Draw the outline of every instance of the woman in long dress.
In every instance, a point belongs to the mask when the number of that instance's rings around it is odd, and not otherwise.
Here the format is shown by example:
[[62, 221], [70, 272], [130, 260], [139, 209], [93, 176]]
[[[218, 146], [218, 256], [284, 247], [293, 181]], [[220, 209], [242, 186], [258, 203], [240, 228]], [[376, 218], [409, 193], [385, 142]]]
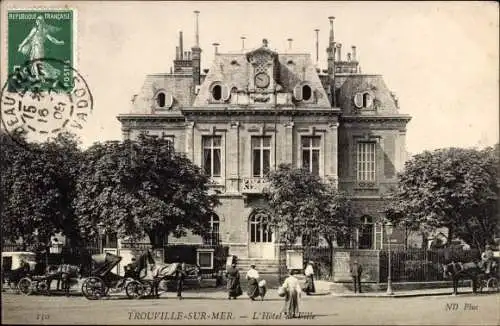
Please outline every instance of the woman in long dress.
[[314, 276], [313, 262], [309, 261], [306, 268], [304, 272], [306, 279], [304, 292], [308, 295], [312, 294], [310, 293], [315, 293]]
[[18, 45], [18, 51], [28, 57], [31, 62], [31, 72], [33, 76], [38, 79], [56, 79], [61, 72], [45, 61], [38, 61], [45, 58], [45, 49], [44, 44], [46, 39], [54, 44], [61, 45], [65, 42], [57, 39], [49, 34], [60, 30], [60, 28], [52, 26], [46, 23], [43, 16], [38, 16], [35, 21], [35, 25], [31, 30], [27, 37]]
[[293, 274], [295, 272], [291, 271], [289, 276], [285, 279], [282, 286], [285, 292], [285, 304], [283, 310], [287, 318], [292, 318], [299, 317], [299, 303], [301, 296], [301, 288], [298, 280]]
[[251, 265], [249, 270], [247, 273], [246, 278], [248, 281], [248, 286], [247, 293], [249, 297], [251, 300], [255, 300], [255, 298], [259, 296], [259, 285], [258, 287], [259, 274], [257, 270], [255, 269], [256, 265]]
[[242, 294], [242, 291], [240, 283], [240, 276], [239, 271], [236, 267], [236, 263], [234, 261], [231, 266], [227, 269], [226, 274], [227, 280], [228, 298], [231, 299], [231, 298], [235, 299]]

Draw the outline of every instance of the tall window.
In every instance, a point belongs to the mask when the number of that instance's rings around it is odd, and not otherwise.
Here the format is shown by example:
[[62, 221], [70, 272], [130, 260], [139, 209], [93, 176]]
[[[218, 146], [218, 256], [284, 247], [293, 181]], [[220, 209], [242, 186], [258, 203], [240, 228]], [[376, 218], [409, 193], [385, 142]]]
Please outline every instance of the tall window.
[[259, 137], [251, 137], [252, 155], [253, 177], [263, 178], [269, 171], [270, 165], [271, 137], [267, 136]]
[[250, 241], [255, 243], [268, 242], [272, 242], [272, 228], [266, 215], [257, 213], [258, 214], [253, 214], [250, 218]]
[[368, 216], [364, 216], [363, 218], [362, 216], [361, 223], [359, 229], [359, 249], [372, 249], [373, 245], [374, 231], [374, 226], [372, 218]]
[[311, 137], [309, 136], [305, 136], [301, 138], [302, 156], [302, 167], [308, 170], [315, 175], [319, 175], [320, 148], [320, 136], [315, 136]]
[[361, 142], [357, 144], [357, 181], [375, 181], [376, 171], [376, 166], [375, 162], [376, 154], [376, 144], [373, 142]]
[[219, 243], [220, 243], [220, 230], [219, 225], [220, 227], [220, 222], [219, 218], [216, 214], [212, 214], [210, 220], [210, 227], [208, 235], [204, 238], [204, 243], [208, 245], [215, 245]]
[[211, 177], [221, 177], [221, 136], [203, 136], [202, 140], [203, 146], [203, 169], [205, 174]]

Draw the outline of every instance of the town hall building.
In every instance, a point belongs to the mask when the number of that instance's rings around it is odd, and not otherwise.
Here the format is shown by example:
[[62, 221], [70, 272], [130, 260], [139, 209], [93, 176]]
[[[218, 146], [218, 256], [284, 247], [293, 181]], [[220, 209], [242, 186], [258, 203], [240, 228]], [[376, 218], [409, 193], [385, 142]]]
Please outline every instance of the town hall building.
[[386, 240], [383, 233], [382, 195], [397, 182], [397, 172], [401, 170], [406, 159], [406, 127], [411, 117], [400, 112], [397, 99], [386, 85], [381, 75], [362, 73], [354, 45], [343, 57], [344, 46], [334, 37], [334, 18], [330, 17], [330, 27], [327, 52], [327, 69], [322, 71], [317, 67], [312, 54], [290, 51], [277, 53], [265, 39], [251, 50], [245, 49], [229, 53], [218, 52], [217, 43], [210, 68], [202, 70], [198, 31], [198, 11], [196, 15], [196, 42], [189, 52], [184, 49], [181, 31], [172, 71], [147, 75], [139, 94], [134, 97], [131, 112], [118, 115], [124, 139], [135, 139], [141, 134], [169, 139], [177, 152], [184, 154], [197, 165], [210, 177], [212, 188], [220, 192], [220, 204], [211, 220], [211, 237], [207, 239], [192, 235], [177, 239], [169, 236], [168, 243], [200, 243], [221, 244], [229, 247], [230, 254], [246, 259], [277, 260], [277, 234], [269, 224], [263, 190], [266, 185], [265, 174], [283, 163], [304, 168], [326, 180], [331, 180], [352, 196], [356, 214], [356, 229], [347, 242], [338, 240], [337, 245], [357, 249], [381, 249]]

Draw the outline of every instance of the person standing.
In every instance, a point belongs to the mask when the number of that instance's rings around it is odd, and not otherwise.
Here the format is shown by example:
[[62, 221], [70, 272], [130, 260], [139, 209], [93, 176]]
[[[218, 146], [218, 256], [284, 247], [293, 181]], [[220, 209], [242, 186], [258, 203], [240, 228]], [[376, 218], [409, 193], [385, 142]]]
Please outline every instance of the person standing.
[[315, 293], [314, 276], [313, 262], [309, 261], [304, 272], [306, 279], [304, 292], [308, 295], [312, 294], [310, 293]]
[[246, 275], [246, 279], [248, 280], [248, 286], [247, 293], [250, 299], [254, 302], [255, 298], [259, 296], [259, 285], [258, 287], [259, 274], [257, 270], [255, 268], [256, 266], [252, 264]]
[[283, 312], [285, 313], [287, 318], [294, 318], [299, 316], [299, 301], [301, 297], [301, 288], [298, 279], [294, 275], [294, 270], [291, 270], [289, 275], [284, 281], [282, 287], [285, 293], [285, 304], [283, 308]]
[[358, 262], [356, 259], [351, 266], [350, 270], [353, 281], [353, 287], [354, 293], [358, 293], [356, 292], [362, 293], [361, 286], [361, 281], [362, 267]]
[[242, 291], [240, 283], [240, 276], [239, 271], [236, 267], [236, 262], [233, 261], [233, 262], [226, 272], [227, 281], [228, 297], [229, 301], [231, 298], [235, 299], [242, 294]]
[[185, 262], [181, 262], [183, 263], [178, 264], [176, 272], [177, 288], [177, 296], [180, 301], [182, 299], [182, 295], [184, 280], [186, 276], [186, 269]]

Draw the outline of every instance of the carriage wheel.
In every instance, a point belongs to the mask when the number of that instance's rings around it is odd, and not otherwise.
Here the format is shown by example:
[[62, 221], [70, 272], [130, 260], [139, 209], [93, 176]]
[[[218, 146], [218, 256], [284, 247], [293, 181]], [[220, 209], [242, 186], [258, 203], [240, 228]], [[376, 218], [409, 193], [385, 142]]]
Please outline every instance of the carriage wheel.
[[488, 278], [487, 285], [488, 290], [491, 289], [494, 291], [498, 292], [500, 290], [499, 285], [499, 280], [497, 278], [493, 277], [489, 279]]
[[148, 284], [139, 282], [134, 280], [128, 283], [125, 288], [128, 298], [133, 299], [138, 299], [147, 296], [150, 292], [150, 288]]
[[106, 295], [108, 289], [107, 288], [103, 280], [97, 277], [90, 277], [85, 280], [82, 285], [82, 292], [85, 297], [89, 300], [96, 300]]
[[26, 295], [29, 295], [33, 293], [33, 285], [31, 279], [27, 277], [24, 277], [18, 282], [17, 287], [20, 292]]
[[49, 289], [48, 282], [47, 280], [43, 280], [38, 282], [37, 283], [35, 287], [37, 292], [43, 293], [43, 294], [47, 295], [49, 293]]

